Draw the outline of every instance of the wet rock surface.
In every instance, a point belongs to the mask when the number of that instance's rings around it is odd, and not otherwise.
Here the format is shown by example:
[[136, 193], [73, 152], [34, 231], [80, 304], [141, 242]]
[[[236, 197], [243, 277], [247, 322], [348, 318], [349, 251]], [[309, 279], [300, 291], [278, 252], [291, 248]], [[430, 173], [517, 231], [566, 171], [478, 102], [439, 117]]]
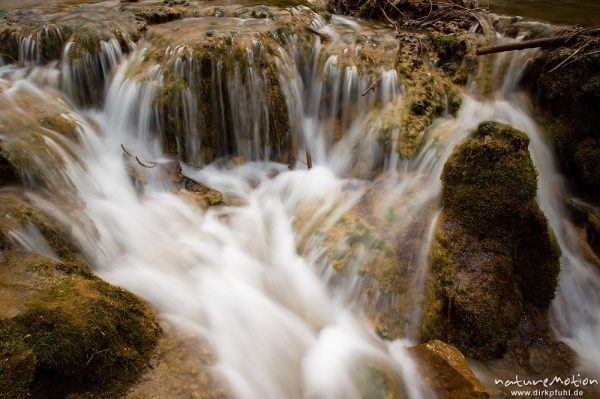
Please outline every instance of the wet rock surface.
[[426, 378], [427, 383], [436, 393], [440, 397], [451, 399], [465, 399], [470, 398], [487, 399], [489, 396], [486, 389], [483, 385], [477, 378], [469, 366], [465, 358], [458, 349], [439, 340], [434, 340], [409, 348], [409, 352], [414, 356]]

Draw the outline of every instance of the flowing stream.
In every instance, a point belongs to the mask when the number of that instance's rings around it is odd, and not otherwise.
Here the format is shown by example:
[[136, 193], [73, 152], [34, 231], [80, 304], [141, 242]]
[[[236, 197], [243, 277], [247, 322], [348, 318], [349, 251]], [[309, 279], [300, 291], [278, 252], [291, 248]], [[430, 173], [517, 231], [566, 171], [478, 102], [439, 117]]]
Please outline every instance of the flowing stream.
[[[401, 379], [407, 398], [432, 398], [406, 350], [417, 336], [428, 251], [439, 210], [440, 176], [445, 160], [468, 133], [484, 120], [507, 122], [531, 136], [530, 151], [540, 174], [538, 201], [555, 232], [563, 253], [560, 287], [552, 307], [553, 325], [557, 335], [576, 350], [584, 367], [600, 371], [600, 278], [594, 266], [586, 263], [562, 204], [563, 184], [541, 130], [533, 118], [527, 98], [515, 92], [515, 82], [529, 54], [515, 57], [499, 92], [487, 100], [465, 92], [458, 115], [440, 117], [427, 132], [425, 143], [415, 158], [405, 160], [381, 151], [369, 138], [376, 107], [403, 100], [403, 83], [393, 69], [381, 68], [382, 78], [371, 97], [361, 95], [372, 83], [354, 68], [337, 64], [336, 57], [319, 57], [325, 45], [314, 41], [311, 61], [299, 60], [293, 46], [281, 48], [277, 66], [294, 130], [300, 135], [299, 159], [310, 146], [313, 166], [310, 170], [299, 161], [295, 170], [271, 161], [258, 136], [242, 130], [262, 127], [240, 119], [237, 147], [247, 160], [242, 166], [220, 161], [200, 169], [184, 166], [184, 174], [222, 192], [233, 203], [203, 210], [183, 198], [153, 169], [142, 170], [146, 183], [141, 187], [131, 182], [131, 159], [123, 154], [122, 144], [145, 160], [161, 162], [168, 158], [160, 146], [153, 100], [157, 94], [152, 78], [140, 83], [126, 74], [143, 53], [143, 42], [127, 57], [106, 44], [102, 74], [107, 82], [104, 106], [78, 109], [67, 116], [80, 124], [77, 141], [48, 135], [47, 140], [65, 165], [50, 177], [48, 196], [32, 195], [36, 203], [70, 224], [82, 249], [101, 277], [138, 294], [156, 308], [161, 319], [195, 336], [215, 353], [216, 362], [212, 369], [236, 398], [365, 398], [368, 369], [383, 370]], [[394, 210], [394, 236], [420, 235], [418, 242], [409, 247], [414, 255], [408, 278], [411, 291], [408, 299], [391, 298], [381, 291], [374, 299], [363, 297], [365, 278], [359, 273], [335, 273], [322, 236], [345, 214], [368, 196], [375, 197], [380, 214]], [[7, 93], [32, 92], [42, 101], [55, 102], [50, 86], [62, 89], [75, 104], [78, 72], [63, 66], [63, 83], [56, 77], [61, 66], [33, 67], [3, 66], [0, 72]], [[377, 336], [364, 308], [409, 301], [404, 320], [405, 339], [388, 341]], [[15, 241], [53, 256], [49, 247], [40, 243], [40, 235], [25, 228], [12, 234]], [[243, 112], [261, 114], [263, 105], [249, 103], [260, 95], [238, 97], [240, 117]], [[331, 141], [331, 118], [327, 114], [341, 115], [342, 139]], [[188, 136], [198, 135], [196, 115], [187, 115]], [[337, 92], [326, 113], [319, 109], [325, 94]], [[330, 23], [352, 28], [358, 22], [336, 17]], [[370, 262], [370, 252], [356, 253], [356, 264]], [[383, 164], [382, 172], [374, 177], [360, 171], [372, 169]], [[240, 92], [241, 81], [231, 81], [230, 89]], [[261, 93], [260, 83], [257, 79], [251, 93]], [[189, 96], [188, 103], [210, 100]], [[158, 79], [160, 70], [149, 71]]]

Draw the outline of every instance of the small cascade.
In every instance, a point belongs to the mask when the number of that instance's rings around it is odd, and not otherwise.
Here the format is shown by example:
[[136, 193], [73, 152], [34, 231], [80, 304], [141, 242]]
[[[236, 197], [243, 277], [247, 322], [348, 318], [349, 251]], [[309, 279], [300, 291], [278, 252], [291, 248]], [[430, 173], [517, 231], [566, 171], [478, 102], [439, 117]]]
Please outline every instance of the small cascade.
[[95, 36], [84, 38], [81, 33], [67, 42], [64, 48], [61, 62], [62, 80], [62, 89], [71, 101], [78, 106], [86, 106], [101, 103], [104, 98], [104, 89], [110, 75], [123, 58], [125, 48], [127, 52], [135, 50], [135, 45], [125, 33], [119, 32], [117, 36], [102, 40]]
[[33, 33], [28, 33], [17, 31], [13, 32], [8, 39], [9, 45], [13, 50], [11, 56], [12, 60], [22, 65], [33, 64], [41, 64], [51, 60], [56, 59], [66, 38], [65, 32], [58, 25], [50, 24], [42, 27]]

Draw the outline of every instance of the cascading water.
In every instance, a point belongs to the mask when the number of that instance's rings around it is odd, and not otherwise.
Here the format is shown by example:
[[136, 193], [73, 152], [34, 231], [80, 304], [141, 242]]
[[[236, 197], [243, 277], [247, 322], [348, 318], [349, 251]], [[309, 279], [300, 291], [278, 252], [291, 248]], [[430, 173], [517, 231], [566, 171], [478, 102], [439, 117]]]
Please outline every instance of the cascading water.
[[[262, 50], [260, 42], [248, 47], [249, 64], [242, 80], [239, 68], [225, 71], [219, 62], [210, 65], [210, 103], [218, 130], [231, 125], [238, 153], [251, 162], [238, 166], [217, 162], [201, 170], [184, 166], [185, 175], [217, 189], [237, 203], [203, 210], [193, 205], [154, 170], [137, 167], [123, 151], [126, 147], [142, 158], [160, 163], [169, 157], [161, 146], [162, 122], [156, 103], [165, 72], [156, 64], [146, 71], [142, 82], [129, 75], [144, 55], [143, 46], [124, 60], [117, 42], [103, 42], [95, 73], [110, 82], [102, 109], [77, 110], [70, 116], [80, 124], [78, 141], [47, 136], [46, 141], [65, 163], [61, 174], [49, 177], [49, 200], [33, 196], [38, 205], [74, 227], [79, 244], [101, 277], [140, 295], [157, 309], [161, 318], [206, 343], [217, 359], [213, 369], [236, 398], [365, 398], [374, 374], [402, 382], [400, 390], [412, 399], [432, 397], [406, 350], [409, 340], [382, 341], [375, 333], [365, 309], [387, 307], [402, 315], [402, 329], [408, 338], [417, 338], [429, 249], [439, 212], [440, 174], [454, 147], [480, 122], [491, 119], [505, 122], [530, 134], [532, 154], [540, 174], [539, 202], [556, 234], [563, 253], [560, 289], [553, 306], [555, 332], [577, 351], [585, 366], [598, 370], [600, 356], [589, 348], [600, 348], [599, 275], [582, 257], [560, 201], [562, 183], [541, 131], [532, 118], [526, 100], [513, 93], [520, 60], [512, 61], [497, 99], [485, 101], [466, 94], [458, 115], [440, 117], [427, 131], [423, 145], [414, 159], [401, 159], [396, 151], [401, 131], [392, 129], [392, 150], [385, 150], [377, 140], [379, 111], [404, 100], [403, 83], [395, 70], [382, 66], [377, 72], [380, 78], [364, 75], [338, 56], [326, 53], [327, 47], [338, 45], [334, 27], [356, 30], [357, 22], [334, 16], [330, 25], [316, 19], [314, 28], [331, 33], [332, 43], [324, 44], [316, 37], [307, 63], [293, 39], [278, 49], [276, 65], [289, 116], [291, 135], [297, 139], [297, 171], [272, 161], [268, 131], [270, 110], [265, 105], [267, 77], [261, 75], [251, 60]], [[407, 260], [403, 285], [411, 287], [407, 293], [376, 292], [373, 297], [362, 296], [366, 282], [359, 267], [372, 261], [368, 252], [354, 253], [350, 270], [337, 274], [327, 251], [326, 233], [348, 212], [362, 204], [365, 198], [375, 198], [374, 213], [393, 214], [393, 234]], [[202, 150], [203, 116], [195, 113], [203, 100], [192, 85], [180, 91], [186, 157], [193, 162]], [[18, 246], [56, 257], [36, 230], [27, 226], [10, 234]], [[34, 79], [31, 72], [7, 66], [0, 71], [4, 86], [19, 86], [24, 79], [59, 89], [58, 79]], [[63, 59], [63, 90], [78, 104], [76, 86], [86, 74], [86, 60], [70, 69]], [[193, 81], [194, 66], [184, 49], [176, 48], [174, 70], [178, 79]], [[144, 175], [143, 189], [132, 183], [131, 166]], [[61, 200], [66, 194], [74, 197], [78, 207], [66, 209]], [[302, 168], [302, 161], [310, 151], [313, 168]], [[226, 125], [224, 118], [226, 109], [236, 113]], [[44, 76], [54, 76], [50, 64]], [[412, 235], [426, 238], [414, 243]], [[349, 249], [343, 241], [336, 249]], [[370, 180], [375, 170], [384, 171]]]

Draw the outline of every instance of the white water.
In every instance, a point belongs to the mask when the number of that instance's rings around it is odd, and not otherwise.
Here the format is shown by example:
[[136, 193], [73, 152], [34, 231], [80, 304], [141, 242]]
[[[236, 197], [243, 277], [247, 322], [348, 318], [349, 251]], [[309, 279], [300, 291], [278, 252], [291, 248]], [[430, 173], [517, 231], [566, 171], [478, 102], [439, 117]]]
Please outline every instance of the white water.
[[[436, 220], [441, 170], [452, 149], [482, 120], [504, 121], [530, 134], [532, 155], [540, 173], [539, 201], [553, 228], [563, 251], [560, 289], [553, 305], [553, 323], [558, 334], [577, 351], [584, 365], [599, 371], [600, 325], [599, 277], [591, 265], [585, 264], [559, 201], [562, 184], [540, 130], [531, 117], [527, 102], [517, 96], [484, 101], [466, 96], [457, 118], [443, 117], [430, 129], [427, 143], [414, 160], [406, 161], [393, 156], [382, 159], [389, 170], [373, 182], [352, 177], [358, 163], [368, 162], [367, 171], [385, 156], [375, 146], [363, 145], [357, 157], [352, 150], [365, 139], [365, 127], [374, 98], [360, 96], [370, 83], [351, 68], [336, 68], [336, 60], [331, 58], [323, 65], [314, 64], [308, 77], [302, 74], [291, 49], [281, 49], [280, 68], [293, 71], [283, 83], [295, 130], [311, 148], [315, 167], [290, 171], [284, 165], [260, 161], [237, 167], [212, 165], [200, 171], [188, 167], [185, 174], [205, 183], [242, 204], [201, 210], [189, 203], [149, 171], [149, 182], [141, 191], [132, 184], [121, 144], [147, 159], [158, 160], [164, 157], [158, 143], [154, 112], [151, 105], [157, 89], [152, 83], [142, 84], [127, 80], [125, 63], [116, 71], [107, 92], [106, 104], [102, 109], [76, 112], [81, 127], [79, 144], [71, 143], [80, 160], [61, 154], [66, 159], [65, 178], [82, 208], [75, 211], [35, 196], [39, 204], [74, 226], [79, 243], [101, 277], [139, 294], [157, 309], [160, 317], [185, 331], [195, 333], [217, 356], [213, 370], [237, 398], [361, 398], [365, 390], [360, 381], [366, 365], [384, 368], [401, 378], [410, 399], [432, 396], [423, 385], [405, 348], [409, 341], [381, 341], [360, 308], [364, 301], [356, 295], [362, 282], [355, 278], [340, 284], [331, 284], [333, 273], [317, 237], [311, 237], [317, 227], [332, 225], [347, 209], [354, 207], [367, 190], [377, 187], [382, 207], [394, 208], [400, 214], [397, 235], [408, 234], [415, 219], [426, 217], [425, 240], [417, 250], [413, 281], [418, 288], [424, 284], [429, 244]], [[331, 106], [332, 115], [342, 110], [344, 138], [335, 144], [329, 136], [330, 118], [319, 112], [325, 82], [342, 100]], [[401, 85], [393, 71], [381, 71], [384, 76], [376, 93], [383, 102], [402, 99]], [[417, 297], [406, 327], [407, 335], [415, 338], [419, 319], [419, 301]], [[33, 231], [14, 231], [13, 238], [25, 248], [39, 238]], [[317, 204], [316, 213], [297, 224], [300, 210]], [[299, 239], [312, 238], [308, 253], [298, 253]], [[23, 79], [29, 74], [2, 73], [6, 79]], [[250, 160], [261, 152], [258, 147], [247, 154]], [[351, 105], [366, 112], [350, 113]], [[505, 81], [514, 81], [515, 67]], [[93, 228], [81, 220], [93, 220]], [[382, 294], [382, 301], [394, 301]], [[37, 251], [48, 252], [40, 245]]]

